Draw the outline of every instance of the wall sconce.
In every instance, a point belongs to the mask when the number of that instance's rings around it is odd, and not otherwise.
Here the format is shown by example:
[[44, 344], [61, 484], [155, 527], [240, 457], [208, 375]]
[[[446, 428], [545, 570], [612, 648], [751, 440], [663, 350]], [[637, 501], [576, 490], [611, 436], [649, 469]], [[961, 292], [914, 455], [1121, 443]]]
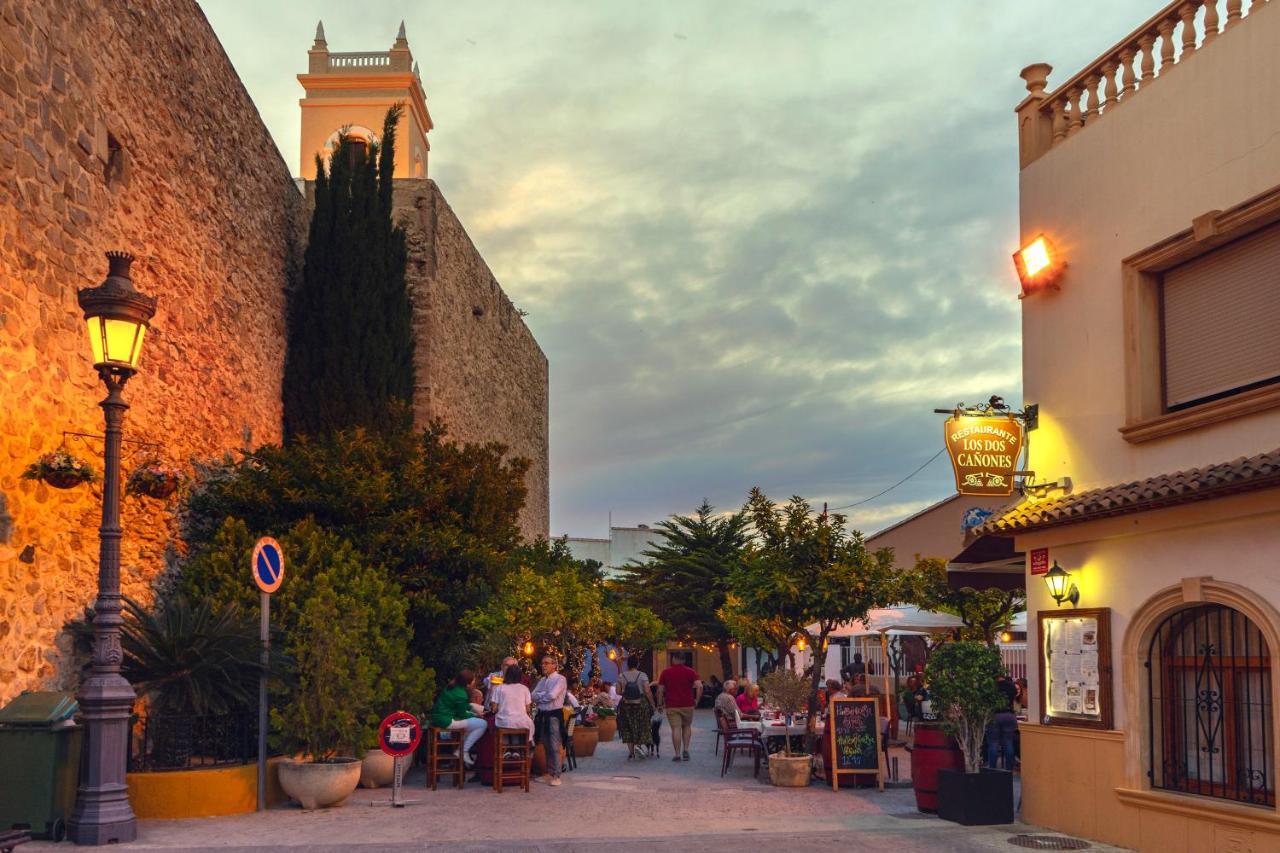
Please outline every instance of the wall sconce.
[[1033, 291], [1049, 287], [1058, 289], [1057, 282], [1066, 265], [1053, 245], [1042, 233], [1012, 255], [1022, 289], [1022, 298]]
[[1055, 559], [1052, 567], [1044, 577], [1050, 593], [1059, 608], [1064, 601], [1069, 601], [1073, 607], [1077, 606], [1079, 601], [1079, 591], [1077, 585], [1070, 582], [1070, 574], [1060, 566]]

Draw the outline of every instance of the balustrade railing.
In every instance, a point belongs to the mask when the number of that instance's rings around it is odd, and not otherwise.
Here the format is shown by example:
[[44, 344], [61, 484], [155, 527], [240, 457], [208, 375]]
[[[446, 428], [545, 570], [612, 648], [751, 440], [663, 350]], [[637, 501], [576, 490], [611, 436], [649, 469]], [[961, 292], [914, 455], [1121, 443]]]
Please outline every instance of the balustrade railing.
[[328, 53], [329, 70], [356, 69], [361, 70], [381, 68], [389, 69], [392, 63], [390, 54], [386, 52], [350, 52], [346, 53]]
[[1031, 64], [1020, 73], [1030, 94], [1018, 108], [1021, 161], [1023, 167], [1102, 117], [1146, 87], [1174, 65], [1185, 62], [1269, 0], [1174, 0], [1094, 61], [1048, 94], [1046, 90], [1052, 66], [1042, 63]]

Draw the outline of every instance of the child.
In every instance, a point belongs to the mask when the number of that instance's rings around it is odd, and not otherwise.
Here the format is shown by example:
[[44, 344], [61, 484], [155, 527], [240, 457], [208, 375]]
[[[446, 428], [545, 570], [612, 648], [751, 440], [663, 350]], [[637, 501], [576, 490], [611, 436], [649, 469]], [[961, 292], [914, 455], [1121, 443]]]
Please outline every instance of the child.
[[660, 754], [660, 746], [661, 738], [660, 733], [664, 712], [660, 707], [654, 711], [651, 717], [651, 724], [652, 742], [648, 748], [648, 755], [652, 757], [658, 757]]
[[471, 710], [474, 715], [478, 717], [483, 717], [485, 712], [483, 704], [483, 693], [477, 688], [473, 686], [468, 691]]

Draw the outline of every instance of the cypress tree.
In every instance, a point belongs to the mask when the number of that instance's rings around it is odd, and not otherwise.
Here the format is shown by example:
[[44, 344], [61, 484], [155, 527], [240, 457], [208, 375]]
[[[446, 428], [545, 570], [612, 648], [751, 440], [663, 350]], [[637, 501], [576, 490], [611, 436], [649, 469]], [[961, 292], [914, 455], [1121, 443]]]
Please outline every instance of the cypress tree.
[[402, 423], [404, 406], [412, 401], [414, 383], [412, 315], [405, 279], [406, 249], [404, 232], [391, 221], [396, 129], [403, 107], [397, 103], [386, 114], [381, 141], [359, 147], [343, 132], [327, 166], [317, 155], [315, 201], [301, 281], [288, 295], [286, 360], [283, 392], [285, 437], [290, 441], [302, 435], [320, 436], [353, 426], [382, 430]]

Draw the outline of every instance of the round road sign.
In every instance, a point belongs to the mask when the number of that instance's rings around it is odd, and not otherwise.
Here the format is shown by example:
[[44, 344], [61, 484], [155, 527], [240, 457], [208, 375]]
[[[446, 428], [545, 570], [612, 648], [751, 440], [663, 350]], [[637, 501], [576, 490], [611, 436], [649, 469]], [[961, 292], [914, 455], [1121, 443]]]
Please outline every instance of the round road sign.
[[270, 594], [277, 590], [281, 584], [285, 571], [283, 550], [277, 541], [270, 537], [262, 537], [255, 545], [252, 556], [252, 573], [255, 582], [263, 592]]
[[418, 719], [411, 714], [403, 711], [397, 711], [384, 718], [379, 729], [379, 743], [383, 752], [394, 757], [400, 757], [412, 754], [421, 741], [421, 729]]

